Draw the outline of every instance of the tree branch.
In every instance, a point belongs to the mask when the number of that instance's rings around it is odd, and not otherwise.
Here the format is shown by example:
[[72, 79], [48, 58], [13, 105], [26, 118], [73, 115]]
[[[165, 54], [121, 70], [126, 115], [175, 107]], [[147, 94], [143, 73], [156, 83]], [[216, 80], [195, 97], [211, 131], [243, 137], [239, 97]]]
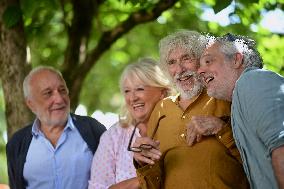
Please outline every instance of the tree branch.
[[70, 87], [71, 95], [70, 93], [71, 105], [73, 108], [77, 105], [79, 96], [78, 91], [80, 91], [82, 87], [82, 84], [87, 74], [95, 64], [102, 54], [108, 50], [114, 42], [133, 28], [138, 25], [155, 20], [159, 16], [160, 16], [162, 12], [172, 7], [179, 0], [160, 0], [150, 11], [143, 9], [130, 15], [127, 20], [126, 20], [111, 30], [107, 31], [102, 34], [97, 46], [87, 55], [86, 60], [75, 69], [72, 67], [68, 67], [73, 70], [64, 70], [71, 75], [69, 77]]
[[151, 11], [147, 11], [146, 9], [143, 9], [137, 12], [130, 15], [128, 19], [123, 22], [110, 31], [107, 31], [103, 33], [95, 49], [93, 49], [91, 53], [87, 55], [86, 61], [81, 65], [75, 74], [88, 72], [95, 63], [104, 52], [109, 49], [114, 42], [123, 35], [125, 34], [133, 28], [138, 25], [141, 24], [154, 20], [161, 15], [161, 13], [174, 5], [178, 0], [160, 0]]

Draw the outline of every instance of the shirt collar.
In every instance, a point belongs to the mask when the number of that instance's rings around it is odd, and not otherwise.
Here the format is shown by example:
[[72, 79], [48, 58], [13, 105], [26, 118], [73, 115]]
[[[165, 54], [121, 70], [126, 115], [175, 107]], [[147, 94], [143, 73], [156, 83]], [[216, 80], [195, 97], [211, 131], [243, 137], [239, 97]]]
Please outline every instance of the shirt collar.
[[[43, 134], [39, 127], [40, 123], [39, 119], [37, 117], [33, 123], [32, 128], [32, 132], [33, 136], [37, 137], [39, 135], [43, 135]], [[64, 133], [67, 129], [73, 130], [75, 127], [75, 126], [72, 119], [71, 115], [69, 113], [68, 118], [68, 119], [64, 129]]]
[[[180, 100], [180, 93], [178, 93], [178, 94], [174, 96], [170, 96], [170, 97], [173, 102], [178, 104]], [[197, 100], [199, 96], [205, 92], [205, 90], [201, 90], [203, 91], [201, 92], [197, 95], [191, 98], [191, 99], [189, 100], [193, 102]]]

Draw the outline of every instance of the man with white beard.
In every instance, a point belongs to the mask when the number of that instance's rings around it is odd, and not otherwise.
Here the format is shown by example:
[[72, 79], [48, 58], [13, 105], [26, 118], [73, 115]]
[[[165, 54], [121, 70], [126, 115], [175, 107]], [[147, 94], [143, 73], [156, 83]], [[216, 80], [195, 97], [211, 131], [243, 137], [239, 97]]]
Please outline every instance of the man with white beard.
[[[177, 96], [172, 96], [164, 99], [157, 104], [154, 109], [149, 120], [147, 130], [148, 137], [143, 137], [137, 138], [131, 149], [135, 152], [134, 157], [137, 170], [137, 174], [140, 180], [142, 188], [186, 188], [190, 189], [203, 188], [220, 188], [224, 189], [229, 188], [248, 188], [247, 181], [240, 161], [240, 157], [233, 140], [231, 128], [229, 122], [230, 108], [230, 104], [224, 101], [211, 98], [207, 95], [197, 73], [199, 66], [199, 58], [206, 45], [206, 41], [204, 36], [196, 32], [188, 31], [180, 31], [163, 38], [160, 42], [160, 65], [171, 80], [179, 93]], [[200, 132], [193, 132], [195, 123], [200, 125]], [[193, 144], [197, 139], [198, 143]], [[199, 133], [194, 135], [191, 133]]]

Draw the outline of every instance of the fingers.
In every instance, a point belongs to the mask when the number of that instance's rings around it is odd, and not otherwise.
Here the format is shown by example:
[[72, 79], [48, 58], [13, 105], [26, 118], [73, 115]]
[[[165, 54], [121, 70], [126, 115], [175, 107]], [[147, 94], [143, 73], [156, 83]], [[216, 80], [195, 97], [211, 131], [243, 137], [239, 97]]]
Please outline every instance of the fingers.
[[162, 154], [161, 153], [159, 149], [159, 141], [155, 141], [148, 137], [138, 137], [138, 139], [137, 137], [133, 146], [141, 146], [141, 144], [151, 145], [153, 147], [151, 148], [143, 148], [141, 152], [134, 152], [134, 158], [138, 163], [147, 164], [154, 164], [155, 162], [155, 161], [159, 160]]
[[134, 152], [134, 159], [141, 164], [141, 163], [143, 164], [147, 163], [145, 164], [152, 164], [152, 165], [157, 161], [159, 160], [161, 156], [161, 152], [158, 150], [153, 148], [153, 149], [150, 150], [146, 149], [148, 150], [143, 150], [140, 152]]
[[153, 160], [150, 158], [145, 156], [138, 152], [135, 152], [133, 158], [134, 156], [134, 158], [138, 163], [142, 165], [145, 164], [149, 164], [153, 165], [155, 163], [154, 160]]
[[198, 134], [196, 129], [195, 128], [194, 124], [190, 123], [187, 125], [187, 138], [186, 136], [187, 143], [190, 147], [191, 146], [196, 142], [197, 142], [197, 138]]
[[202, 135], [207, 136], [216, 134], [224, 127], [225, 123], [220, 118], [213, 116], [193, 116], [191, 120], [192, 122], [192, 123], [199, 134]]
[[198, 134], [196, 140], [198, 142], [200, 142], [202, 138], [202, 137], [203, 136]]
[[160, 145], [159, 141], [155, 141], [148, 137], [137, 137], [133, 145], [134, 146], [136, 146], [137, 147], [142, 145], [143, 144], [149, 145], [156, 149], [159, 149], [159, 143]]
[[199, 142], [201, 141], [202, 137], [203, 136], [207, 136], [216, 134], [223, 128], [225, 124], [224, 123], [220, 118], [213, 116], [193, 116], [190, 123], [188, 123], [187, 128], [187, 135], [186, 139], [189, 146], [192, 146], [194, 143]]

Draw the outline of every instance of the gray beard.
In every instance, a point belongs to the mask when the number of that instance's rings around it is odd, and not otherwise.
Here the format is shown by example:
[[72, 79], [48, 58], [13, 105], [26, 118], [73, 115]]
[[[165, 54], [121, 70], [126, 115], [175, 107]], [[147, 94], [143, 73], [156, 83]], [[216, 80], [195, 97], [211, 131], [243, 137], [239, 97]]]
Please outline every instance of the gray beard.
[[216, 90], [212, 91], [213, 90], [209, 91], [207, 89], [207, 92], [208, 96], [221, 100], [229, 101], [230, 103], [231, 99], [226, 95], [226, 91], [221, 90], [223, 89], [226, 87], [221, 88], [219, 91], [218, 89], [218, 93]]
[[204, 87], [200, 82], [196, 81], [195, 82], [197, 83], [195, 83], [193, 88], [189, 90], [183, 90], [181, 86], [177, 85], [176, 86], [177, 91], [180, 93], [182, 99], [186, 99], [189, 100], [198, 95], [201, 93]]

